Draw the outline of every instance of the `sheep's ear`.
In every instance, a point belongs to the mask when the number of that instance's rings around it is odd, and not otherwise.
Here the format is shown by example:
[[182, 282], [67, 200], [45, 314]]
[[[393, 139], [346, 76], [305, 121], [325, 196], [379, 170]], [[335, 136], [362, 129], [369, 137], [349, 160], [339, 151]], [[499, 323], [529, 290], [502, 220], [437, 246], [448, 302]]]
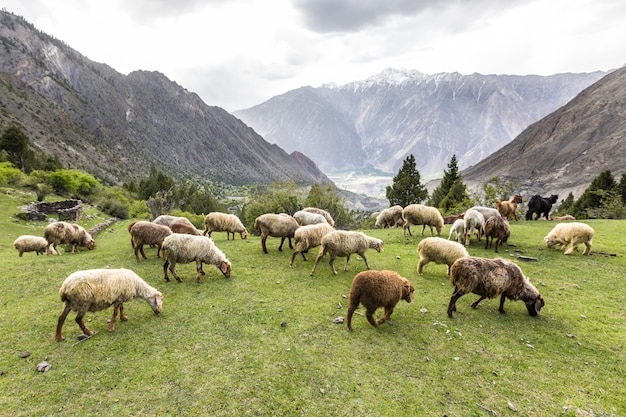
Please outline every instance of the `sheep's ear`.
[[541, 309], [545, 304], [543, 298], [540, 296], [536, 299], [535, 304], [535, 309], [537, 313], [539, 313]]
[[226, 262], [222, 262], [220, 266], [220, 269], [222, 273], [226, 276], [229, 276], [230, 274], [230, 265]]

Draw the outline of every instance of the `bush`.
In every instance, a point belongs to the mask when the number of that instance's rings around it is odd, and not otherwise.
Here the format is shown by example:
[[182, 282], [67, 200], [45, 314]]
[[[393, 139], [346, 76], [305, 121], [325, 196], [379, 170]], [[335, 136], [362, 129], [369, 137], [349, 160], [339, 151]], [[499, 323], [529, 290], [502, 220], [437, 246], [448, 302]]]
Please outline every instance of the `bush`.
[[12, 162], [0, 162], [0, 186], [14, 185], [22, 176], [22, 172], [11, 163]]
[[120, 219], [129, 219], [129, 211], [128, 207], [124, 204], [118, 201], [110, 200], [112, 199], [108, 199], [101, 202], [98, 206], [99, 210], [111, 216], [116, 217]]

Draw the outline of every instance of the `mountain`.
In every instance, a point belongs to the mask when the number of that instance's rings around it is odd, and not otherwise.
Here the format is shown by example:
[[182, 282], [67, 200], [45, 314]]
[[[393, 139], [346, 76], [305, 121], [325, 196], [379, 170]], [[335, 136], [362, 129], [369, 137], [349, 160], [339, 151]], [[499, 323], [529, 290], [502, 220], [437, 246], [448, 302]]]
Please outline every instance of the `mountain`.
[[464, 182], [469, 186], [485, 183], [488, 179], [495, 176], [505, 181], [511, 181], [529, 196], [538, 193], [543, 195], [558, 194], [561, 200], [571, 191], [577, 198], [602, 171], [610, 170], [617, 179], [626, 171], [626, 82], [626, 66], [610, 73], [581, 92], [567, 104], [528, 127], [511, 142], [485, 159], [469, 168], [460, 171]]
[[526, 127], [565, 104], [584, 88], [601, 78], [606, 73], [598, 72], [586, 74], [558, 74], [550, 76], [529, 75], [525, 76], [446, 73], [429, 75], [414, 71], [389, 69], [368, 79], [343, 85], [326, 85], [318, 88], [304, 87], [290, 91], [251, 108], [233, 112], [270, 142], [275, 143], [288, 151], [300, 151], [311, 157], [324, 172], [331, 173], [340, 171], [372, 168], [389, 173], [397, 173], [407, 155], [414, 154], [418, 169], [423, 177], [440, 173], [447, 167], [452, 155], [456, 154], [461, 169], [473, 165], [508, 143]]
[[278, 146], [269, 143], [243, 122], [221, 108], [207, 105], [194, 93], [188, 91], [158, 72], [136, 71], [124, 76], [107, 65], [91, 61], [59, 40], [41, 32], [22, 18], [6, 12], [0, 12], [0, 131], [14, 122], [22, 126], [33, 144], [50, 154], [57, 155], [66, 168], [81, 168], [111, 183], [147, 177], [152, 163], [174, 178], [191, 177], [206, 181], [218, 181], [233, 185], [293, 180], [304, 185], [330, 181], [308, 157], [296, 151], [288, 154]]

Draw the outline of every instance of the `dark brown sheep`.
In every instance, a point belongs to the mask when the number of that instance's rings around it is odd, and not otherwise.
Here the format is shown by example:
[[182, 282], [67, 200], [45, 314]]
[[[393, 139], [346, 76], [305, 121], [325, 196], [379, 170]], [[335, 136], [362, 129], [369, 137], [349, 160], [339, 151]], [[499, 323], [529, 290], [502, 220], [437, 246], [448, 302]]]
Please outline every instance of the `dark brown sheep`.
[[137, 262], [140, 261], [138, 254], [140, 252], [144, 259], [147, 259], [143, 249], [143, 245], [157, 245], [157, 257], [160, 257], [161, 248], [164, 238], [172, 234], [170, 227], [147, 221], [137, 221], [129, 225], [129, 231], [131, 235], [131, 242]]
[[489, 248], [495, 239], [495, 252], [498, 253], [498, 246], [503, 243], [507, 241], [510, 235], [510, 228], [508, 223], [506, 219], [497, 216], [493, 216], [488, 219], [485, 223], [484, 229], [484, 233], [486, 242], [485, 249]]
[[173, 233], [186, 234], [201, 236], [204, 235], [194, 226], [189, 225], [185, 222], [176, 221], [169, 224], [169, 228]]
[[[366, 318], [372, 326], [377, 327], [389, 319], [395, 307], [400, 300], [404, 300], [409, 303], [413, 302], [414, 288], [407, 279], [399, 275], [397, 272], [389, 270], [369, 270], [358, 273], [353, 280], [349, 296], [349, 303], [347, 317], [347, 329], [352, 332], [352, 326], [351, 324], [353, 313], [361, 303], [366, 309]], [[384, 307], [384, 314], [382, 318], [377, 321], [372, 316], [379, 307]]]

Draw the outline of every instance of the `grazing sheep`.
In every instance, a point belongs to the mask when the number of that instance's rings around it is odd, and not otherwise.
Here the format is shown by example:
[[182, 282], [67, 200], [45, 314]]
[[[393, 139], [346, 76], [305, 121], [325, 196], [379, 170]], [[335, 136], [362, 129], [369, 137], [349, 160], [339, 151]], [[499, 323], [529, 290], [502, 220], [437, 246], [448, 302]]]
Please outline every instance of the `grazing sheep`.
[[484, 230], [485, 219], [482, 213], [475, 209], [469, 209], [465, 214], [464, 219], [465, 233], [464, 238], [464, 242], [465, 246], [469, 246], [470, 240], [472, 234], [476, 233], [478, 242], [479, 240], [480, 242], [482, 234]]
[[187, 234], [201, 236], [203, 235], [195, 226], [187, 224], [188, 223], [178, 221], [174, 221], [168, 226], [173, 233]]
[[326, 219], [322, 214], [301, 210], [294, 213], [293, 217], [300, 226], [308, 225], [313, 224], [328, 223]]
[[457, 215], [444, 216], [444, 224], [454, 224], [457, 220], [465, 218], [464, 217], [464, 213]]
[[335, 257], [346, 257], [344, 271], [348, 271], [348, 264], [351, 254], [357, 253], [362, 257], [368, 270], [369, 265], [365, 256], [365, 251], [369, 248], [375, 249], [379, 252], [383, 251], [383, 240], [368, 236], [361, 232], [349, 231], [339, 231], [335, 230], [325, 235], [321, 241], [321, 246], [310, 275], [313, 276], [318, 263], [325, 254], [329, 252], [330, 258], [329, 264], [334, 275], [338, 275], [334, 265]]
[[516, 209], [517, 211], [517, 205], [523, 202], [521, 195], [515, 195], [507, 201], [496, 200], [496, 208], [502, 217], [509, 220], [509, 216], [513, 216], [516, 221], [518, 220]]
[[478, 206], [474, 206], [469, 209], [471, 210], [475, 210], [481, 213], [483, 216], [485, 223], [490, 217], [495, 216], [500, 216], [500, 214], [498, 210], [494, 208], [488, 207]]
[[481, 297], [470, 306], [474, 309], [484, 298], [492, 298], [501, 295], [499, 310], [501, 314], [505, 312], [503, 307], [506, 297], [512, 301], [522, 300], [526, 305], [528, 311], [531, 316], [536, 316], [545, 304], [542, 297], [534, 285], [523, 274], [519, 266], [510, 261], [506, 261], [500, 258], [490, 259], [470, 256], [458, 259], [452, 266], [450, 273], [450, 281], [454, 288], [447, 310], [447, 315], [452, 319], [452, 313], [457, 310], [455, 303], [461, 296], [471, 293], [477, 294]]
[[282, 252], [282, 247], [285, 239], [288, 239], [290, 249], [294, 249], [291, 241], [297, 228], [300, 227], [294, 218], [285, 214], [279, 214], [267, 213], [257, 217], [254, 222], [254, 229], [261, 233], [261, 240], [263, 253], [267, 254], [266, 240], [268, 236], [276, 237], [280, 237], [281, 241], [278, 250]]
[[[354, 312], [361, 303], [366, 309], [366, 317], [368, 321], [372, 326], [377, 327], [388, 320], [393, 312], [395, 307], [400, 300], [404, 300], [408, 303], [413, 303], [414, 288], [407, 279], [401, 276], [396, 271], [384, 270], [378, 271], [372, 270], [359, 272], [353, 279], [349, 296], [349, 303], [347, 315], [347, 329], [352, 332], [352, 317]], [[372, 316], [379, 307], [384, 307], [384, 314], [382, 318], [377, 321]]]
[[590, 226], [586, 224], [578, 222], [572, 222], [570, 223], [559, 223], [552, 229], [544, 239], [548, 248], [555, 246], [558, 249], [563, 248], [567, 248], [564, 253], [566, 255], [571, 254], [577, 250], [578, 245], [583, 244], [585, 245], [584, 256], [590, 254], [592, 246], [592, 239], [594, 235], [594, 229]]
[[232, 232], [233, 240], [235, 240], [235, 233], [239, 233], [242, 240], [247, 238], [248, 232], [241, 221], [236, 215], [232, 214], [217, 212], [213, 212], [206, 215], [204, 221], [205, 226], [204, 235], [211, 237], [211, 233], [215, 231], [219, 232], [223, 231], [227, 232], [227, 240], [230, 240], [230, 235]]
[[551, 215], [550, 220], [555, 221], [561, 221], [576, 220], [576, 218], [574, 216], [567, 214], [563, 216], [552, 216]]
[[451, 240], [453, 234], [456, 233], [456, 240], [457, 242], [462, 244], [464, 243], [465, 231], [465, 222], [463, 218], [459, 219], [457, 219], [451, 227], [449, 235], [448, 240]]
[[380, 212], [376, 219], [375, 228], [390, 228], [403, 225], [402, 215], [403, 211], [402, 206], [398, 205], [393, 206], [385, 209]]
[[508, 222], [504, 217], [493, 216], [485, 222], [484, 233], [486, 241], [485, 249], [489, 249], [495, 238], [495, 252], [498, 253], [498, 246], [503, 243], [507, 241], [510, 235], [510, 228]]
[[319, 208], [313, 207], [306, 207], [301, 210], [304, 211], [320, 214], [324, 216], [326, 220], [331, 226], [331, 227], [335, 228], [336, 226], [335, 222], [331, 214], [327, 211]]
[[36, 252], [37, 256], [45, 253], [46, 255], [53, 254], [57, 254], [53, 247], [49, 246], [48, 241], [44, 238], [39, 236], [27, 235], [22, 235], [17, 238], [13, 243], [14, 247], [19, 251], [19, 257], [22, 257], [24, 252]]
[[443, 227], [444, 221], [441, 214], [437, 208], [420, 204], [413, 204], [406, 206], [403, 210], [403, 216], [404, 226], [403, 235], [406, 236], [407, 229], [411, 237], [412, 235], [410, 228], [411, 224], [418, 225], [424, 225], [421, 234], [423, 237], [425, 228], [428, 225], [431, 231], [431, 235], [434, 236], [433, 226], [437, 231], [437, 235], [439, 236]]
[[526, 214], [526, 220], [533, 220], [534, 214], [537, 213], [537, 221], [543, 215], [546, 220], [550, 219], [549, 218], [549, 213], [552, 208], [552, 205], [556, 203], [558, 199], [558, 195], [552, 195], [549, 197], [542, 197], [537, 194], [532, 196], [528, 202], [528, 210]]
[[447, 273], [450, 274], [450, 267], [456, 260], [462, 257], [469, 256], [469, 254], [462, 244], [437, 237], [429, 237], [422, 240], [418, 245], [417, 252], [420, 258], [417, 267], [417, 273], [421, 275], [424, 266], [430, 262], [434, 262], [437, 264], [447, 264]]
[[191, 221], [185, 217], [176, 216], [168, 215], [161, 215], [159, 216], [153, 220], [153, 223], [160, 224], [160, 225], [169, 226], [171, 223], [176, 222], [182, 222], [195, 227]]
[[305, 253], [309, 250], [320, 245], [322, 237], [335, 229], [325, 221], [322, 223], [302, 226], [297, 228], [294, 234], [295, 249], [290, 262], [290, 267], [293, 267], [294, 261], [298, 253], [302, 254], [302, 259], [306, 261]]
[[65, 320], [70, 311], [76, 311], [77, 315], [75, 319], [84, 334], [89, 336], [94, 333], [87, 328], [83, 320], [86, 312], [98, 312], [114, 305], [113, 315], [108, 324], [108, 330], [113, 332], [116, 318], [119, 313], [120, 320], [126, 321], [127, 317], [123, 310], [123, 303], [136, 298], [146, 300], [155, 314], [159, 314], [162, 308], [163, 294], [149, 285], [130, 269], [94, 269], [74, 272], [66, 278], [60, 288], [59, 293], [61, 301], [65, 303], [64, 309], [59, 317], [55, 335], [56, 342], [64, 339], [61, 331]]
[[161, 248], [164, 239], [173, 233], [171, 229], [167, 226], [147, 221], [140, 221], [132, 222], [129, 226], [129, 232], [131, 236], [131, 242], [137, 262], [140, 262], [138, 253], [140, 252], [144, 259], [147, 259], [143, 249], [143, 245], [157, 245], [157, 257], [160, 257]]
[[44, 228], [44, 236], [50, 246], [51, 245], [55, 252], [61, 255], [61, 252], [58, 250], [57, 245], [62, 244], [72, 244], [71, 254], [78, 251], [78, 247], [85, 247], [91, 251], [95, 246], [95, 242], [90, 234], [81, 226], [73, 223], [68, 223], [63, 221], [59, 221], [50, 224]]
[[164, 263], [163, 267], [165, 280], [170, 281], [168, 274], [168, 267], [178, 282], [183, 282], [177, 272], [176, 263], [183, 263], [196, 262], [196, 282], [201, 283], [201, 275], [206, 275], [202, 268], [203, 263], [215, 265], [222, 272], [225, 277], [230, 277], [231, 273], [231, 264], [224, 254], [214, 243], [211, 238], [204, 236], [199, 236], [184, 234], [172, 234], [164, 239], [162, 246]]

